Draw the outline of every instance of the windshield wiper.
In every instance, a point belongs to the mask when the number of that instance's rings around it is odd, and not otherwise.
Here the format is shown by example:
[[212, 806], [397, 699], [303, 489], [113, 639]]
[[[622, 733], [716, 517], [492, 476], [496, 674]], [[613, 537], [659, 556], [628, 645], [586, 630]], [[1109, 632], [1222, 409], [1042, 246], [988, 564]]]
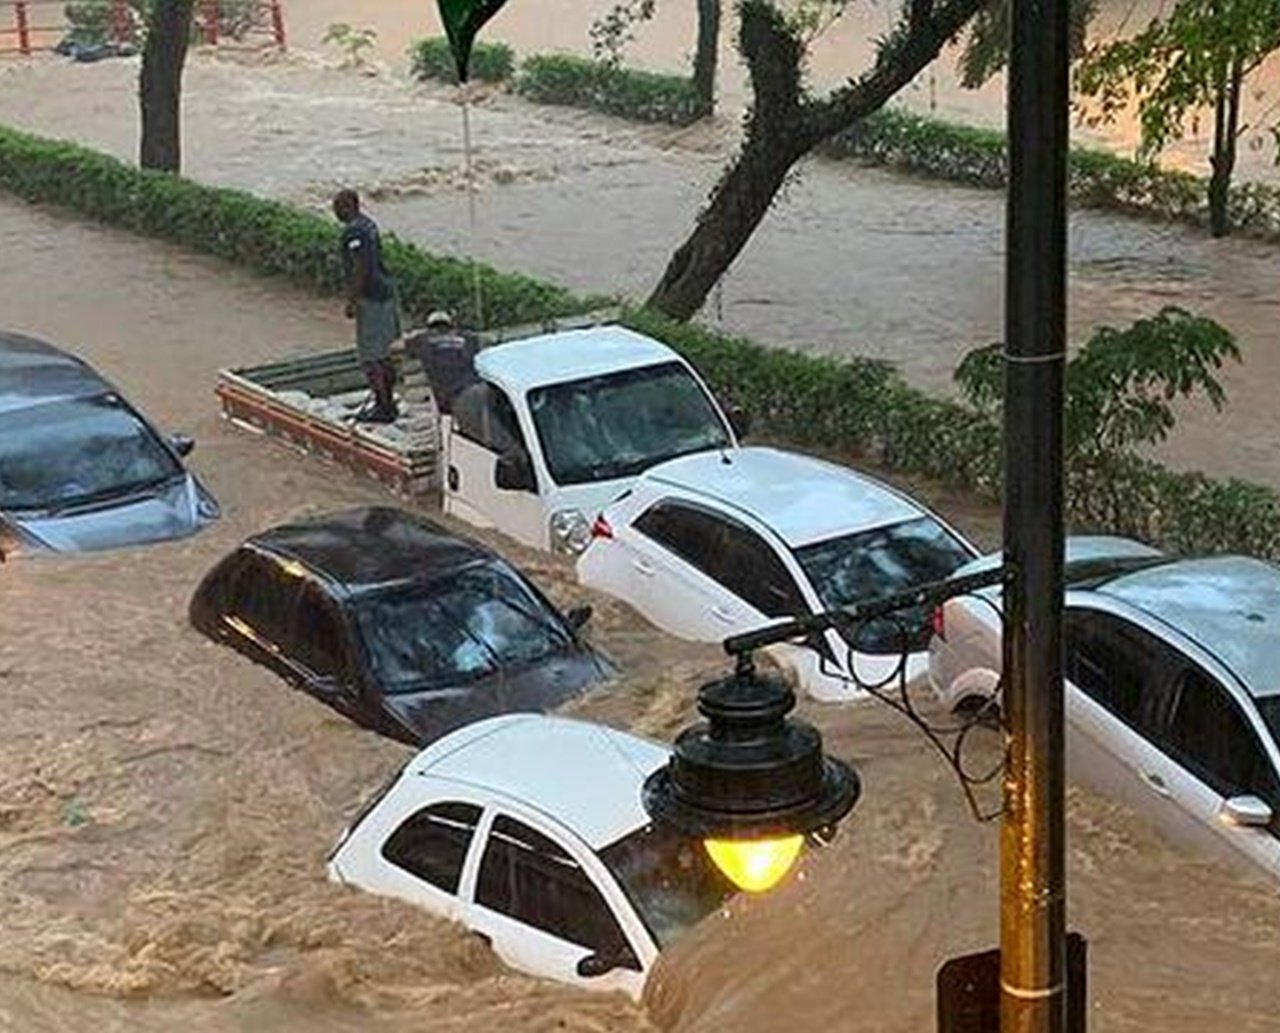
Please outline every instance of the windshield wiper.
[[173, 482], [180, 475], [175, 474], [162, 477], [139, 484], [102, 489], [46, 507], [45, 512], [54, 517], [87, 512], [125, 503], [152, 494], [159, 488]]

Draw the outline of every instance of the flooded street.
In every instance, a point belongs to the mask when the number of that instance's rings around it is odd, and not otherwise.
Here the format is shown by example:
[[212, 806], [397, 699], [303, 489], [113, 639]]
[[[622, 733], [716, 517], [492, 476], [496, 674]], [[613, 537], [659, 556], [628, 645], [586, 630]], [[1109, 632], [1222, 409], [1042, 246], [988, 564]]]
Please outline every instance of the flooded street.
[[[474, 126], [482, 188], [477, 236], [469, 234], [457, 109], [451, 91], [326, 69], [305, 54], [250, 66], [200, 55], [186, 75], [186, 169], [194, 177], [323, 208], [336, 184], [359, 184], [382, 224], [434, 251], [480, 255], [501, 268], [545, 276], [581, 290], [645, 297], [733, 148], [735, 128], [727, 119], [682, 130], [637, 126], [577, 111], [534, 107], [506, 94], [491, 95], [475, 111]], [[910, 381], [932, 390], [949, 391], [951, 371], [964, 351], [997, 338], [1002, 330], [1003, 199], [999, 193], [904, 178], [842, 162], [809, 162], [735, 264], [705, 318], [772, 344], [818, 351], [875, 355], [895, 361]], [[1193, 229], [1077, 211], [1072, 220], [1071, 334], [1079, 342], [1099, 324], [1124, 325], [1172, 303], [1218, 318], [1238, 336], [1246, 361], [1222, 371], [1230, 405], [1223, 415], [1189, 406], [1163, 456], [1178, 465], [1280, 485], [1280, 410], [1272, 385], [1280, 379], [1278, 249], [1251, 241], [1215, 241]], [[126, 60], [78, 67], [52, 59], [0, 67], [0, 120], [132, 157], [136, 146], [135, 63]]]
[[[188, 541], [109, 555], [12, 562], [0, 575], [0, 1033], [339, 1033], [785, 1033], [920, 1033], [933, 1028], [935, 971], [946, 958], [995, 945], [997, 934], [997, 828], [973, 822], [952, 773], [905, 721], [880, 704], [800, 707], [834, 753], [858, 766], [865, 794], [838, 838], [775, 894], [736, 901], [683, 938], [660, 962], [642, 1005], [527, 978], [504, 967], [474, 935], [413, 908], [327, 883], [324, 862], [340, 831], [410, 751], [366, 732], [187, 626], [186, 605], [203, 572], [250, 533], [301, 515], [390, 500], [379, 488], [223, 424], [212, 392], [217, 369], [341, 347], [351, 332], [339, 305], [156, 243], [0, 197], [7, 261], [0, 264], [0, 327], [53, 340], [92, 361], [162, 426], [197, 438], [191, 465], [224, 505], [223, 521]], [[335, 70], [306, 52], [264, 62], [194, 55], [186, 77], [186, 167], [192, 176], [323, 209], [336, 184], [361, 186], [383, 225], [433, 251], [480, 255], [504, 269], [546, 276], [580, 290], [644, 296], [734, 147], [741, 82], [730, 66], [728, 112], [715, 122], [680, 131], [531, 106], [503, 93], [482, 98], [474, 121], [483, 192], [477, 236], [467, 229], [457, 108], [449, 90]], [[711, 321], [778, 346], [888, 357], [917, 385], [943, 391], [958, 356], [1001, 332], [1003, 197], [829, 162], [809, 163], [731, 272]], [[1271, 1033], [1280, 1013], [1280, 894], [1266, 885], [1165, 845], [1135, 813], [1074, 788], [1069, 801], [1070, 924], [1090, 939], [1090, 1030], [1094, 1033]], [[1072, 337], [1175, 304], [1219, 318], [1238, 335], [1247, 361], [1223, 374], [1231, 404], [1223, 416], [1189, 408], [1165, 454], [1173, 463], [1280, 485], [1277, 248], [1084, 211], [1072, 217]], [[571, 711], [666, 740], [690, 721], [697, 685], [726, 671], [719, 650], [672, 641], [625, 608], [576, 586], [569, 563], [487, 537], [563, 606], [593, 604], [592, 637], [623, 673]], [[0, 64], [0, 121], [132, 157], [136, 144], [136, 62], [77, 65], [46, 59]], [[377, 27], [383, 61], [396, 66], [408, 38], [435, 31], [429, 3], [292, 0], [293, 43], [310, 48], [335, 20]], [[603, 12], [612, 0], [548, 0], [509, 6], [491, 32], [522, 50], [583, 49], [585, 11]], [[999, 89], [960, 95], [948, 64], [910, 93], [913, 108], [998, 123]], [[876, 5], [821, 41], [813, 77], [829, 83], [889, 19]], [[677, 68], [693, 20], [670, 3], [635, 48], [640, 63]], [[997, 541], [1000, 514], [930, 485], [904, 483], [986, 547]]]
[[[210, 389], [217, 367], [333, 345], [346, 329], [334, 306], [178, 251], [0, 199], [0, 218], [21, 261], [0, 268], [5, 325], [69, 344], [103, 368], [164, 426], [191, 430], [200, 441], [192, 465], [224, 502], [225, 520], [190, 542], [107, 556], [13, 563], [0, 569], [0, 909], [0, 1029], [24, 1033], [191, 1030], [246, 1033], [508, 1029], [522, 1031], [768, 1033], [791, 1026], [887, 1033], [917, 1033], [931, 1024], [934, 970], [945, 957], [995, 942], [996, 830], [972, 822], [948, 770], [921, 747], [920, 735], [882, 706], [805, 707], [834, 752], [860, 767], [866, 796], [834, 845], [804, 865], [802, 878], [774, 896], [738, 901], [679, 943], [652, 981], [647, 1015], [624, 999], [584, 994], [509, 973], [469, 935], [411, 908], [332, 887], [323, 878], [324, 855], [366, 795], [405, 760], [406, 750], [361, 731], [185, 625], [185, 603], [203, 571], [245, 534], [301, 513], [386, 499], [372, 486], [221, 425]], [[1082, 794], [1072, 797], [1071, 831], [1073, 923], [1091, 936], [1092, 1030], [1201, 1033], [1215, 1023], [1242, 1033], [1272, 1029], [1280, 994], [1273, 977], [1280, 946], [1280, 903], [1272, 887], [1257, 887], [1163, 846], [1135, 816]], [[723, 668], [715, 651], [671, 642], [611, 602], [597, 599], [596, 639], [627, 671], [621, 682], [575, 709], [664, 738], [687, 722], [696, 684]], [[563, 604], [584, 598], [562, 562], [500, 545]], [[993, 540], [993, 514], [954, 509], [936, 500], [984, 543]]]

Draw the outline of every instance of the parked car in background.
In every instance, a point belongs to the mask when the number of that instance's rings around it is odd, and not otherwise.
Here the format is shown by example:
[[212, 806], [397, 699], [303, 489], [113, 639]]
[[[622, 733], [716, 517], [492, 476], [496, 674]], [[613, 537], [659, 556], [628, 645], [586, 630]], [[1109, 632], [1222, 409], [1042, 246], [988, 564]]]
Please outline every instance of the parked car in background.
[[437, 524], [396, 509], [375, 507], [341, 512], [275, 528], [248, 539], [205, 577], [190, 603], [190, 622], [211, 639], [230, 645], [363, 726], [413, 745], [423, 745], [466, 723], [505, 711], [554, 709], [608, 674], [607, 663], [577, 637], [591, 612], [586, 608], [564, 616], [521, 573], [485, 546], [453, 535]]
[[19, 334], [0, 331], [0, 559], [27, 552], [99, 550], [187, 537], [220, 515], [217, 502], [181, 462], [195, 444], [181, 434], [166, 438], [113, 387], [84, 361], [45, 342]]
[[[1069, 771], [1073, 778], [1133, 806], [1172, 838], [1280, 874], [1280, 567], [1241, 555], [1178, 559], [1126, 539], [1069, 539], [1064, 631]], [[931, 680], [943, 699], [957, 706], [997, 687], [1001, 660], [1000, 593], [999, 588], [947, 601], [941, 609], [930, 653]], [[961, 573], [1000, 561], [994, 556]]]
[[644, 778], [668, 762], [669, 748], [604, 726], [556, 717], [522, 714], [494, 718], [462, 728], [423, 751], [369, 804], [344, 835], [328, 861], [330, 878], [368, 891], [402, 899], [474, 929], [511, 966], [531, 974], [593, 989], [625, 992], [638, 999], [656, 956], [685, 930], [720, 907], [735, 892], [699, 844], [664, 826], [650, 824], [640, 799]]
[[[907, 496], [862, 474], [815, 458], [755, 446], [730, 452], [693, 455], [651, 468], [595, 522], [591, 545], [577, 562], [580, 581], [627, 602], [660, 628], [685, 639], [716, 641], [784, 619], [832, 609], [943, 580], [978, 553], [957, 531]], [[845, 700], [859, 695], [850, 676], [874, 687], [896, 675], [905, 646], [907, 678], [915, 678], [925, 670], [929, 612], [912, 609], [896, 620], [884, 619], [866, 624], [856, 633], [827, 632], [805, 645], [774, 646], [774, 656], [795, 674], [802, 688], [819, 700]]]
[[600, 510], [647, 468], [678, 456], [733, 448], [746, 425], [739, 416], [734, 427], [696, 371], [670, 347], [621, 326], [607, 325], [544, 335], [485, 348], [474, 358], [478, 381], [453, 398], [451, 416], [446, 422], [445, 511], [481, 527], [494, 527], [531, 547], [578, 553], [589, 543], [591, 525]]

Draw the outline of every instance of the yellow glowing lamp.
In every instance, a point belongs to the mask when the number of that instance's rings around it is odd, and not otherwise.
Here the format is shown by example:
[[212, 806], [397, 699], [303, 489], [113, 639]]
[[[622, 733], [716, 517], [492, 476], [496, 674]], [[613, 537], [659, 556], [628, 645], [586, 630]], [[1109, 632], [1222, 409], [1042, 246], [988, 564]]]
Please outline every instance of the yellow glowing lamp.
[[707, 721], [686, 729], [677, 737], [668, 763], [645, 778], [641, 801], [653, 821], [664, 823], [691, 839], [701, 841], [714, 864], [738, 889], [761, 894], [776, 886], [794, 867], [807, 834], [831, 829], [852, 810], [860, 791], [860, 782], [852, 767], [823, 753], [820, 733], [811, 726], [787, 718], [796, 701], [791, 688], [781, 680], [757, 675], [749, 663], [741, 663], [733, 676], [701, 687], [697, 706]]
[[804, 841], [802, 834], [782, 838], [753, 840], [704, 839], [705, 849], [722, 873], [740, 889], [752, 893], [762, 893], [771, 889], [786, 876], [797, 860]]

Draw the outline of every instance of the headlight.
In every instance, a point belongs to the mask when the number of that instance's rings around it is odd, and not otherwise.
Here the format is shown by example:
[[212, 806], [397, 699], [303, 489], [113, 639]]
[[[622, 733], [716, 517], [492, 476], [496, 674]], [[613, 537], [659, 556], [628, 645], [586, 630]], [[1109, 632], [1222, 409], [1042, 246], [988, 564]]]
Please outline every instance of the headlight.
[[551, 544], [554, 551], [564, 553], [577, 554], [582, 552], [591, 541], [591, 524], [580, 510], [561, 510], [552, 514], [549, 525]]

